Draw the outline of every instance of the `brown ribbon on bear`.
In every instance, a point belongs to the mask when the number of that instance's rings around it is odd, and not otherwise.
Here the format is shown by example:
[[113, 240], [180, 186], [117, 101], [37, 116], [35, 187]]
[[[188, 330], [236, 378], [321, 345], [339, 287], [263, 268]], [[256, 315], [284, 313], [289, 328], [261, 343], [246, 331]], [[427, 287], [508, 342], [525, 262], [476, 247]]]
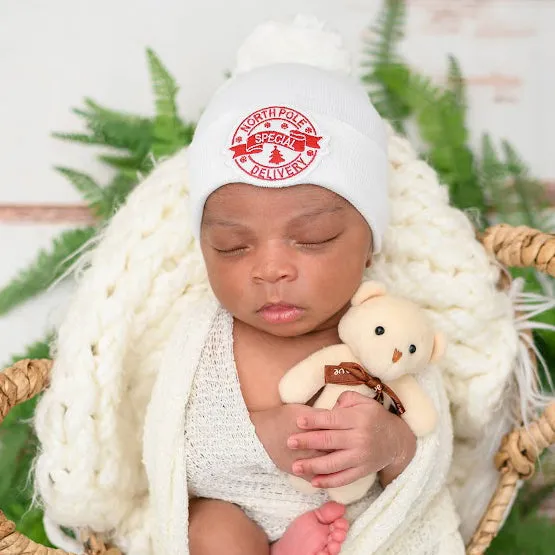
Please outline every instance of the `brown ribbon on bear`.
[[378, 378], [369, 374], [361, 365], [351, 362], [343, 362], [338, 365], [325, 365], [325, 384], [352, 385], [365, 385], [376, 392], [375, 399], [379, 402], [383, 404], [384, 398], [384, 393], [390, 397], [394, 405], [396, 414], [401, 415], [406, 411], [400, 399], [390, 387], [385, 384]]

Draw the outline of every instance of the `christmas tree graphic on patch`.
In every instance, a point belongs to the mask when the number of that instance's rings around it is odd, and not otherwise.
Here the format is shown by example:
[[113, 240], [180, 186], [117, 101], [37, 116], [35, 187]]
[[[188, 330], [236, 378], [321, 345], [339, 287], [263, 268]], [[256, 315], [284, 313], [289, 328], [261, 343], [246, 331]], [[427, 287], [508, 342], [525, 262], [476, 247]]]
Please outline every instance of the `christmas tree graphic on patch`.
[[285, 160], [281, 154], [281, 153], [277, 147], [274, 147], [269, 162], [273, 164], [280, 164], [284, 162], [285, 162]]

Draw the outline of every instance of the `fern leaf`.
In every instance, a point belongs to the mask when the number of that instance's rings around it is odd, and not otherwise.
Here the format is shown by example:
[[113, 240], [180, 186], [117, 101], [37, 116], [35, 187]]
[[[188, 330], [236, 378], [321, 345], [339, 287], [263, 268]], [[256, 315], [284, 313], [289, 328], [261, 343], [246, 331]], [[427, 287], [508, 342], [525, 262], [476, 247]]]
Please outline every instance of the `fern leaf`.
[[386, 0], [382, 10], [378, 17], [377, 23], [371, 28], [378, 40], [369, 47], [369, 52], [372, 56], [374, 65], [378, 66], [385, 65], [398, 61], [396, 52], [398, 44], [404, 37], [404, 28], [406, 20], [406, 4], [405, 0]]
[[486, 132], [482, 137], [481, 146], [481, 158], [479, 168], [479, 182], [486, 196], [491, 211], [502, 219], [506, 220], [510, 212], [507, 201], [508, 199], [506, 187], [507, 177], [507, 173], [505, 165], [499, 158], [491, 138]]
[[398, 90], [396, 86], [391, 87], [391, 83], [407, 83], [409, 71], [407, 66], [399, 63], [390, 65], [376, 66], [372, 75], [367, 76], [365, 79], [370, 86], [370, 90], [369, 94], [373, 104], [380, 115], [389, 121], [398, 132], [404, 134], [405, 132], [405, 122], [413, 112], [406, 102], [396, 91]]
[[75, 142], [85, 144], [93, 145], [104, 144], [104, 142], [100, 142], [95, 136], [77, 133], [68, 133], [54, 132], [50, 134], [54, 138], [59, 139], [70, 142]]
[[19, 305], [45, 290], [65, 273], [72, 262], [72, 256], [77, 252], [95, 235], [96, 231], [95, 227], [86, 227], [63, 232], [55, 239], [50, 250], [40, 250], [35, 260], [15, 278], [0, 290], [0, 315], [5, 314], [14, 307]]
[[192, 123], [187, 123], [182, 126], [180, 131], [180, 135], [179, 139], [182, 146], [189, 145], [191, 142], [195, 131], [196, 125]]
[[[182, 123], [178, 115], [178, 111], [176, 101], [178, 87], [175, 80], [152, 49], [147, 49], [147, 55], [155, 99], [156, 115], [154, 122], [154, 134], [156, 143], [153, 147], [152, 152], [156, 157], [168, 149], [168, 145], [177, 145], [179, 142], [180, 131]], [[168, 150], [175, 150], [175, 147], [170, 146]]]
[[158, 57], [152, 49], [147, 49], [147, 54], [153, 87], [154, 88], [156, 109], [156, 117], [167, 119], [174, 122], [178, 120], [178, 114], [176, 102], [176, 97], [178, 90], [176, 82]]
[[89, 206], [99, 203], [102, 199], [103, 195], [103, 189], [87, 174], [63, 167], [55, 167], [56, 170], [67, 178], [70, 182], [81, 194]]
[[135, 156], [140, 157], [146, 156], [154, 139], [154, 124], [150, 119], [131, 114], [106, 109], [89, 99], [85, 99], [86, 109], [74, 109], [73, 112], [83, 118], [89, 131], [89, 135], [76, 133], [54, 133], [54, 136], [66, 140], [87, 144], [92, 144], [127, 150]]
[[100, 218], [107, 220], [112, 216], [125, 201], [128, 195], [136, 185], [138, 180], [134, 173], [119, 172], [114, 178], [110, 184], [104, 189], [102, 200], [93, 208]]
[[506, 158], [506, 162], [508, 171], [512, 174], [523, 178], [528, 176], [529, 172], [528, 168], [513, 146], [507, 141], [503, 139], [502, 143], [502, 147]]
[[506, 167], [509, 174], [512, 178], [514, 190], [517, 198], [517, 210], [521, 213], [524, 221], [520, 222], [532, 227], [541, 229], [543, 227], [540, 215], [542, 210], [546, 208], [548, 205], [544, 187], [536, 180], [530, 178], [530, 173], [528, 168], [511, 144], [504, 140], [502, 146], [506, 160]]
[[383, 82], [401, 102], [405, 103], [415, 115], [420, 135], [429, 148], [423, 155], [438, 172], [443, 182], [449, 186], [451, 202], [461, 209], [477, 209], [480, 214], [480, 225], [482, 225], [486, 209], [484, 194], [479, 183], [473, 155], [467, 144], [468, 136], [465, 120], [465, 112], [451, 91], [441, 89], [433, 84], [429, 78], [406, 69], [402, 80], [389, 68], [382, 73]]
[[449, 90], [453, 93], [455, 99], [460, 108], [466, 111], [467, 104], [466, 103], [466, 97], [465, 84], [461, 69], [458, 61], [454, 56], [450, 55], [448, 57], [449, 62], [448, 79]]
[[401, 81], [405, 80], [408, 69], [399, 59], [397, 53], [397, 48], [404, 35], [403, 31], [406, 15], [405, 0], [387, 0], [379, 16], [376, 24], [370, 28], [371, 36], [375, 37], [373, 41], [368, 40], [365, 50], [366, 59], [361, 64], [369, 70], [362, 77], [363, 82], [369, 84], [369, 94], [374, 105], [382, 117], [390, 121], [396, 130], [401, 133], [405, 132], [404, 123], [411, 113], [409, 107], [395, 92], [389, 85], [390, 80], [396, 79]]
[[133, 170], [139, 172], [144, 171], [143, 166], [145, 162], [145, 158], [143, 157], [141, 158], [133, 156], [122, 156], [100, 155], [99, 158], [100, 160], [113, 168], [118, 169], [116, 170], [123, 169]]

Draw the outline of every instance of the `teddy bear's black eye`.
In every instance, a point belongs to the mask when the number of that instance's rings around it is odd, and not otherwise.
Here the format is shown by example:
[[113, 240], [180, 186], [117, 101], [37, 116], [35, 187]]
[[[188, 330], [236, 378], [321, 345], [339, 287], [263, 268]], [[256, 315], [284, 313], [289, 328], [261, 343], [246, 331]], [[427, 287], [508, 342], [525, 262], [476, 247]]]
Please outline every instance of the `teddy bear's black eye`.
[[412, 355], [415, 351], [416, 353], [416, 346], [412, 344], [409, 347], [409, 351]]
[[375, 331], [376, 335], [383, 335], [385, 333], [385, 329], [381, 326], [379, 326], [375, 328]]

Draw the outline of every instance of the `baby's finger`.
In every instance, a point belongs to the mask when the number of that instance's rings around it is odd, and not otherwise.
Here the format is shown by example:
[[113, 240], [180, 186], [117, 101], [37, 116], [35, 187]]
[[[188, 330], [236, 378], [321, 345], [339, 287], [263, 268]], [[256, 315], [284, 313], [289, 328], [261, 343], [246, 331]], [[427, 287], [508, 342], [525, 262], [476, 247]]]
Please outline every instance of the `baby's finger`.
[[346, 408], [356, 406], [360, 404], [373, 404], [378, 402], [375, 399], [365, 396], [355, 391], [349, 390], [341, 393], [336, 402], [334, 408], [339, 408], [337, 407]]
[[353, 467], [342, 471], [331, 474], [317, 475], [312, 478], [311, 483], [314, 487], [323, 488], [334, 488], [347, 485], [361, 478], [367, 474], [361, 467]]
[[349, 429], [353, 428], [353, 423], [350, 419], [346, 418], [346, 411], [339, 409], [341, 410], [324, 410], [314, 411], [297, 418], [297, 426], [301, 429]]
[[349, 432], [344, 430], [316, 430], [301, 433], [290, 436], [287, 442], [288, 447], [295, 450], [299, 449], [325, 451], [330, 451], [338, 449], [344, 449], [352, 445], [352, 439], [349, 441]]
[[317, 458], [298, 460], [293, 464], [293, 473], [299, 475], [312, 476], [320, 474], [331, 474], [352, 467], [352, 456], [349, 450], [338, 450]]

